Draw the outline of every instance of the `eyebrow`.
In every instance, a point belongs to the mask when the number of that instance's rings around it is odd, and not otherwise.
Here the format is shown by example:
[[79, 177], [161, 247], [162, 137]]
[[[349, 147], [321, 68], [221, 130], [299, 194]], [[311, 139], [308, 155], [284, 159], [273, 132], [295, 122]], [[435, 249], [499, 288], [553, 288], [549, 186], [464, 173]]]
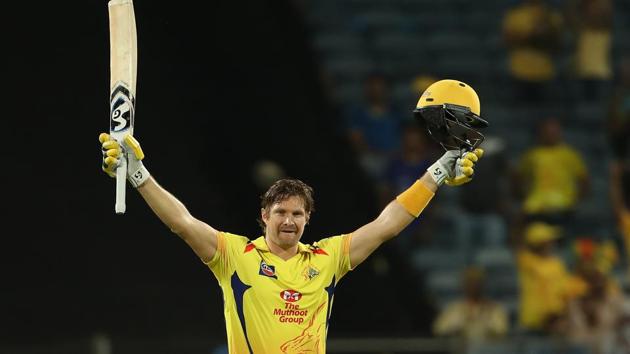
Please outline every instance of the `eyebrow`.
[[[278, 213], [287, 212], [287, 209], [279, 207], [272, 211]], [[299, 209], [291, 212], [291, 213], [296, 214], [296, 213], [301, 214], [305, 214], [305, 211], [301, 209]]]

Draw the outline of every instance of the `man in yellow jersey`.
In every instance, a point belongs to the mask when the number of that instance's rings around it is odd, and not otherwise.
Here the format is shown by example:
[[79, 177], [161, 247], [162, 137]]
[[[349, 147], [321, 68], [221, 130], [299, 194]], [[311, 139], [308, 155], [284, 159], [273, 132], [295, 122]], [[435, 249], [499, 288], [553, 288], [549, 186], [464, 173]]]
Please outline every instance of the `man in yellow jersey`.
[[128, 135], [121, 144], [104, 133], [99, 137], [103, 150], [103, 170], [113, 178], [121, 153], [128, 159], [128, 180], [139, 192], [156, 215], [175, 233], [183, 239], [212, 271], [222, 287], [229, 353], [325, 353], [327, 331], [335, 289], [340, 279], [349, 271], [361, 263], [384, 242], [394, 237], [418, 216], [434, 195], [438, 187], [444, 183], [455, 186], [471, 181], [474, 164], [482, 154], [482, 150], [477, 148], [483, 137], [474, 128], [487, 125], [479, 116], [480, 106], [477, 94], [466, 84], [452, 80], [443, 80], [435, 83], [424, 92], [415, 111], [416, 116], [424, 121], [432, 136], [449, 150], [409, 188], [388, 205], [376, 219], [351, 233], [325, 238], [309, 246], [299, 242], [312, 213], [314, 204], [311, 188], [299, 180], [283, 178], [272, 185], [262, 198], [260, 220], [265, 234], [253, 240], [216, 229], [190, 215], [185, 206], [158, 184], [141, 162], [144, 155], [137, 140]]

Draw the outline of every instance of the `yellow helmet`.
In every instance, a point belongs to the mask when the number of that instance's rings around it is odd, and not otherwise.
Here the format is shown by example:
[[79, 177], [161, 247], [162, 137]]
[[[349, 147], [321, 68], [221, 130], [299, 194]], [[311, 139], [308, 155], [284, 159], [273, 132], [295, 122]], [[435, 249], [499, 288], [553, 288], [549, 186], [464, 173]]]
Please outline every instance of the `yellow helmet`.
[[479, 117], [480, 113], [480, 101], [478, 96], [474, 89], [465, 83], [455, 80], [445, 79], [433, 83], [427, 88], [421, 96], [417, 104], [416, 108], [422, 108], [427, 106], [447, 104], [452, 104], [470, 108], [468, 109]]
[[480, 128], [485, 128], [489, 123], [480, 117], [480, 103], [478, 95], [472, 87], [460, 81], [446, 79], [435, 82], [428, 87], [421, 96], [414, 111], [416, 117], [428, 130], [430, 135], [447, 150], [455, 149], [466, 150], [472, 150], [479, 146], [485, 137], [476, 130]]

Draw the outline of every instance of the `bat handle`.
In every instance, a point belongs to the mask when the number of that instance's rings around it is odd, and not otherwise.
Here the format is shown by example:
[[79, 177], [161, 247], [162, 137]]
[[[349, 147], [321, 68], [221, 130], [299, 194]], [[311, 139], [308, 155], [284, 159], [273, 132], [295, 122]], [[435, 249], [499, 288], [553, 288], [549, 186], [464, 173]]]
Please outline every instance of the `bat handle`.
[[116, 193], [115, 212], [120, 215], [125, 213], [126, 209], [125, 199], [126, 191], [126, 183], [127, 165], [127, 161], [125, 157], [121, 156], [119, 165], [116, 170]]

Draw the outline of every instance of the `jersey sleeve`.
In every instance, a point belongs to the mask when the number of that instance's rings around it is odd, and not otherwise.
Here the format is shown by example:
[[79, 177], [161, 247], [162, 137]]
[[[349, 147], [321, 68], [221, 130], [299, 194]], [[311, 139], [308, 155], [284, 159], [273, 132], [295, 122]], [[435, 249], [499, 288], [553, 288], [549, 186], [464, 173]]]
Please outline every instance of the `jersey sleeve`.
[[210, 269], [220, 283], [228, 279], [235, 269], [236, 256], [240, 250], [241, 254], [249, 241], [246, 237], [245, 237], [223, 232], [218, 232], [217, 237], [217, 249], [211, 260], [205, 263]]
[[331, 261], [335, 268], [335, 277], [337, 281], [352, 269], [350, 263], [349, 251], [352, 234], [346, 234], [327, 238], [326, 238], [314, 243], [314, 247], [322, 250], [328, 254], [331, 258]]

